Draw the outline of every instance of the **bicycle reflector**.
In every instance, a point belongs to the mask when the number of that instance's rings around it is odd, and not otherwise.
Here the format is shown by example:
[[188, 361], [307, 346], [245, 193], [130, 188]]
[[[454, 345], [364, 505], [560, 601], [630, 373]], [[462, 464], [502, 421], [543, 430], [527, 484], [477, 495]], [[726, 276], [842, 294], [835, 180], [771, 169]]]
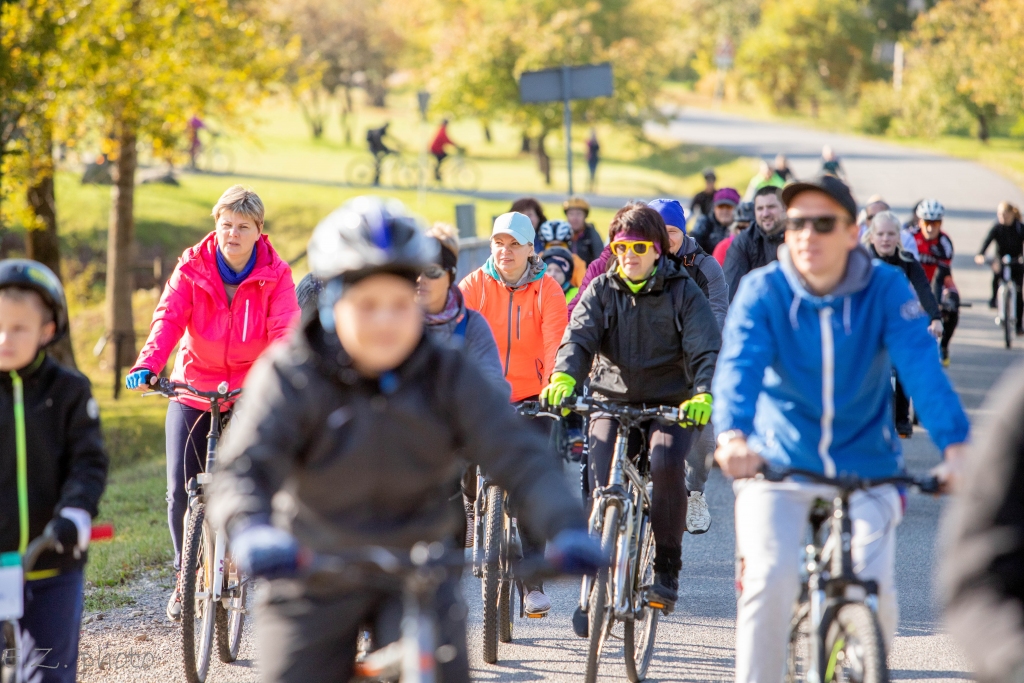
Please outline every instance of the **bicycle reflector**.
[[92, 526], [91, 530], [90, 539], [92, 541], [109, 540], [113, 538], [114, 534], [114, 529], [112, 523], [105, 523]]

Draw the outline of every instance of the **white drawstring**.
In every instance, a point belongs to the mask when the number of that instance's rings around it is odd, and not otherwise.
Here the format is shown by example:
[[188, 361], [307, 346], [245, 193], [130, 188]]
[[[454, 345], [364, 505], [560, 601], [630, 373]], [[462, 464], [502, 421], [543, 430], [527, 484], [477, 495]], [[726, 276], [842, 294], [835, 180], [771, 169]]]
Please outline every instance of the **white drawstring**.
[[790, 319], [791, 325], [795, 331], [799, 329], [797, 315], [798, 307], [799, 309], [800, 300], [799, 296], [794, 295], [793, 301], [790, 308]]

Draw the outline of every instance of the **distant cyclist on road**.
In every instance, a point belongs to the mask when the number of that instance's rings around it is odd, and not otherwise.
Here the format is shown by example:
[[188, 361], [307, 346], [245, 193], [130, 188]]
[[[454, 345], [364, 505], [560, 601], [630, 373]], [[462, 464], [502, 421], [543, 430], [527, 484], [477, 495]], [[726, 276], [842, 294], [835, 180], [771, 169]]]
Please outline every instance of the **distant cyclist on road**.
[[1010, 266], [1011, 276], [1017, 287], [1016, 309], [1017, 335], [1024, 335], [1024, 265], [1018, 261], [1024, 252], [1024, 223], [1021, 222], [1018, 210], [1008, 202], [1001, 202], [998, 207], [996, 223], [992, 226], [975, 258], [976, 263], [981, 264], [985, 263], [985, 252], [994, 241], [996, 245], [996, 258], [993, 263], [992, 297], [989, 302], [989, 308], [997, 308], [996, 296], [1002, 277], [1002, 258], [1008, 255], [1013, 259]]
[[831, 146], [826, 145], [822, 147], [821, 162], [821, 172], [825, 175], [830, 175], [846, 182], [846, 175], [839, 158], [835, 153]]
[[[832, 496], [830, 487], [796, 481], [778, 483], [754, 479], [765, 463], [814, 471], [830, 477], [843, 473], [869, 478], [893, 477], [904, 469], [898, 440], [893, 435], [891, 371], [894, 366], [919, 409], [920, 419], [951, 466], [961, 461], [970, 422], [936, 356], [926, 317], [903, 272], [873, 260], [858, 243], [857, 206], [847, 186], [833, 176], [787, 185], [782, 197], [787, 209], [785, 244], [779, 251], [779, 260], [744, 277], [730, 309], [713, 386], [715, 423], [719, 447], [715, 456], [725, 474], [736, 479], [735, 526], [739, 562], [736, 640], [736, 683], [781, 683], [785, 671], [791, 619], [800, 588], [801, 556], [809, 512], [816, 498]], [[878, 582], [877, 614], [886, 644], [891, 646], [898, 620], [895, 586], [895, 528], [902, 516], [900, 495], [895, 486], [881, 486], [851, 497], [852, 555], [859, 578]]]
[[[249, 575], [268, 578], [256, 615], [260, 676], [265, 683], [341, 683], [351, 680], [359, 630], [369, 624], [378, 648], [397, 640], [401, 631], [402, 593], [350, 574], [303, 576], [304, 559], [311, 553], [329, 556], [376, 546], [407, 551], [420, 542], [445, 544], [447, 554], [462, 558], [462, 549], [450, 545], [463, 520], [451, 500], [466, 459], [483, 467], [517, 504], [524, 530], [538, 538], [553, 539], [548, 556], [559, 570], [593, 571], [601, 561], [599, 544], [589, 537], [577, 497], [571, 494], [544, 437], [528, 428], [509, 406], [506, 397], [463, 352], [435, 343], [425, 335], [423, 313], [417, 301], [417, 279], [436, 259], [436, 242], [428, 241], [400, 205], [360, 196], [325, 218], [316, 228], [309, 244], [310, 269], [325, 283], [317, 315], [256, 363], [245, 385], [245, 406], [225, 437], [210, 494], [209, 515], [215, 526], [227, 529], [235, 559]], [[455, 579], [449, 575], [433, 597], [439, 641], [437, 672], [445, 683], [467, 683], [466, 608]]]
[[934, 297], [939, 304], [942, 311], [943, 334], [940, 343], [940, 351], [943, 365], [948, 366], [950, 361], [948, 346], [958, 323], [959, 315], [960, 297], [951, 273], [951, 264], [954, 253], [952, 241], [941, 229], [944, 215], [944, 206], [935, 199], [926, 199], [919, 204], [915, 211], [918, 221], [916, 231], [913, 233], [919, 254], [919, 259], [931, 284]]
[[444, 160], [449, 156], [445, 148], [451, 146], [461, 151], [461, 148], [453, 141], [450, 138], [447, 131], [449, 120], [443, 119], [440, 126], [433, 139], [429, 148], [430, 153], [436, 158], [435, 178], [439, 183], [442, 179], [441, 174], [441, 167]]
[[389, 154], [395, 153], [395, 151], [387, 146], [384, 139], [388, 134], [388, 128], [391, 123], [387, 122], [379, 128], [369, 129], [366, 135], [369, 151], [373, 155], [375, 163], [375, 170], [374, 185], [379, 186], [383, 158]]
[[[212, 210], [216, 229], [194, 246], [185, 251], [164, 290], [153, 316], [150, 334], [126, 380], [127, 388], [144, 392], [164, 368], [172, 351], [180, 344], [171, 375], [173, 381], [188, 383], [202, 391], [214, 391], [221, 382], [227, 382], [231, 391], [241, 386], [251, 365], [271, 343], [288, 335], [300, 313], [290, 268], [277, 254], [263, 230], [264, 206], [257, 194], [237, 184], [225, 191]], [[184, 516], [188, 500], [186, 483], [204, 469], [210, 420], [209, 402], [183, 395], [169, 402], [165, 426], [166, 437], [168, 522], [174, 548], [174, 569], [180, 571]], [[180, 591], [177, 584], [167, 604], [167, 616], [178, 621], [181, 611]]]
[[[590, 379], [590, 391], [599, 398], [630, 404], [679, 406], [682, 413], [702, 426], [708, 422], [712, 400], [709, 390], [721, 339], [712, 308], [705, 296], [677, 260], [669, 256], [670, 244], [664, 221], [653, 208], [640, 203], [623, 206], [613, 220], [616, 236], [610, 246], [617, 261], [614, 269], [595, 278], [580, 299], [561, 344], [550, 383], [542, 393], [541, 400], [555, 406], [582, 389], [585, 380]], [[649, 439], [653, 488], [651, 518], [656, 547], [654, 584], [651, 589], [671, 610], [678, 598], [678, 575], [682, 565], [681, 542], [686, 525], [687, 499], [685, 462], [694, 434], [680, 426], [651, 423], [641, 438]], [[590, 491], [607, 484], [618, 425], [616, 419], [594, 415], [590, 419], [589, 462]], [[573, 620], [577, 635], [586, 636], [586, 619], [579, 610]]]

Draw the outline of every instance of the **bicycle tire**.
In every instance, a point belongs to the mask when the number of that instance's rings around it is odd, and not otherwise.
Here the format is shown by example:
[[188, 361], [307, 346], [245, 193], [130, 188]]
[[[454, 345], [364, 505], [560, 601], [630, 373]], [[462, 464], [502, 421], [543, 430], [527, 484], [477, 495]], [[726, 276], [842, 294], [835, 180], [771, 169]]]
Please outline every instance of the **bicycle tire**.
[[16, 683], [16, 664], [19, 660], [20, 655], [18, 645], [18, 640], [14, 632], [15, 625], [11, 622], [5, 621], [0, 624], [0, 660], [0, 682], [5, 683]]
[[[181, 615], [183, 667], [187, 683], [205, 683], [211, 659], [213, 640], [213, 629], [217, 604], [212, 599], [210, 589], [210, 563], [213, 553], [213, 546], [205, 520], [205, 505], [199, 502], [191, 512], [185, 535], [182, 560], [181, 581], [182, 610]], [[205, 593], [207, 597], [197, 604], [196, 593]]]
[[1002, 325], [1004, 333], [1004, 338], [1005, 348], [1011, 349], [1014, 332], [1013, 311], [1010, 306], [1015, 306], [1015, 302], [1012, 298], [1013, 294], [1010, 287], [1004, 284], [1001, 288], [1000, 294], [1002, 298], [1001, 302], [1002, 306]]
[[798, 601], [791, 624], [788, 649], [786, 674], [784, 679], [785, 683], [804, 683], [810, 661], [810, 642], [809, 625], [810, 603], [803, 601]]
[[589, 643], [585, 674], [585, 683], [596, 683], [601, 651], [608, 632], [608, 627], [612, 618], [610, 601], [612, 597], [608, 590], [611, 578], [611, 571], [610, 567], [618, 536], [620, 508], [612, 504], [605, 510], [602, 531], [601, 551], [607, 565], [598, 571], [588, 602]]
[[637, 546], [641, 549], [634, 575], [634, 595], [637, 595], [642, 606], [635, 618], [624, 623], [624, 652], [627, 678], [633, 683], [638, 683], [645, 679], [652, 659], [659, 618], [661, 611], [644, 604], [647, 590], [653, 583], [655, 546], [648, 513], [645, 511], [641, 524], [640, 541]]
[[462, 191], [472, 191], [479, 188], [481, 177], [481, 173], [478, 167], [474, 164], [464, 159], [461, 159], [452, 166], [449, 172], [449, 185], [454, 189]]
[[230, 558], [226, 558], [225, 564], [226, 570], [224, 575], [229, 577], [229, 586], [231, 571], [237, 572], [235, 577], [239, 584], [236, 595], [227, 597], [232, 609], [218, 608], [214, 627], [218, 651], [218, 656], [221, 662], [230, 663], [236, 661], [240, 647], [241, 637], [244, 628], [245, 614], [243, 610], [247, 609], [248, 587], [248, 582], [236, 568]]
[[514, 635], [514, 625], [515, 611], [513, 608], [513, 603], [515, 595], [515, 585], [514, 581], [510, 579], [502, 580], [499, 591], [499, 607], [498, 611], [499, 627], [499, 641], [503, 643], [512, 643]]
[[868, 606], [862, 603], [848, 603], [839, 607], [826, 629], [824, 669], [822, 679], [823, 683], [888, 683], [888, 673], [885, 648], [879, 625], [874, 614]]
[[504, 531], [503, 495], [498, 486], [489, 486], [487, 492], [487, 512], [485, 538], [485, 557], [482, 584], [483, 614], [483, 661], [490, 664], [496, 663], [499, 637], [499, 594], [501, 578], [500, 546]]
[[374, 182], [377, 173], [376, 162], [372, 159], [362, 157], [358, 157], [348, 164], [346, 172], [346, 177], [350, 185], [369, 187], [377, 185]]

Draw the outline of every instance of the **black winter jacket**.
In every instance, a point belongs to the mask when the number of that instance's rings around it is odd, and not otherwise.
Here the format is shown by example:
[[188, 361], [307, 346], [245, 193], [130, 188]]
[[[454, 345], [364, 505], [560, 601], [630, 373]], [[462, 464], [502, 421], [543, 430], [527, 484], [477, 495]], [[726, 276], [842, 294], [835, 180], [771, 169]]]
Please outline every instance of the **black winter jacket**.
[[711, 214], [702, 216], [698, 219], [690, 234], [704, 251], [709, 254], [713, 253], [715, 246], [729, 235], [729, 226], [719, 223], [713, 212]]
[[357, 373], [334, 334], [326, 333], [315, 316], [288, 341], [269, 349], [250, 371], [241, 403], [226, 434], [217, 462], [208, 509], [212, 522], [234, 532], [251, 522], [268, 521], [292, 533], [302, 545], [319, 552], [336, 552], [370, 544], [408, 549], [418, 541], [445, 541], [464, 523], [449, 500], [465, 467], [463, 456], [478, 464], [516, 501], [530, 537], [549, 538], [566, 528], [586, 526], [579, 500], [568, 488], [545, 438], [526, 426], [506, 398], [461, 351], [440, 346], [424, 337], [409, 358], [397, 369], [372, 382]]
[[1007, 370], [1002, 383], [992, 394], [982, 412], [994, 415], [983, 428], [975, 432], [981, 437], [972, 445], [965, 461], [962, 485], [949, 508], [938, 538], [944, 540], [940, 552], [939, 585], [949, 631], [973, 664], [977, 680], [983, 683], [1020, 681], [1024, 675], [1024, 382], [1020, 381], [1024, 366], [1018, 363]]
[[[24, 393], [29, 521], [29, 541], [41, 535], [47, 523], [64, 507], [84, 509], [95, 517], [98, 513], [98, 504], [105, 487], [109, 459], [104, 449], [97, 404], [92, 396], [89, 382], [83, 375], [62, 366], [45, 354], [19, 373], [22, 378]], [[0, 552], [18, 551], [20, 530], [17, 488], [17, 465], [13, 385], [10, 372], [0, 372]], [[62, 571], [84, 567], [87, 553], [77, 560], [69, 553], [46, 552], [37, 561], [34, 570], [58, 569]]]
[[575, 308], [556, 357], [555, 371], [570, 374], [580, 387], [589, 373], [593, 392], [606, 398], [631, 403], [675, 405], [698, 393], [709, 392], [721, 341], [719, 329], [708, 299], [675, 259], [663, 257], [658, 264], [657, 271], [636, 295], [615, 272], [604, 273], [593, 280]]
[[759, 226], [755, 223], [745, 230], [736, 235], [729, 247], [725, 259], [724, 270], [727, 283], [729, 287], [729, 298], [730, 304], [734, 297], [739, 285], [740, 280], [751, 271], [778, 260], [777, 252], [779, 246], [784, 242], [784, 230], [770, 236]]
[[932, 289], [922, 266], [912, 254], [897, 246], [896, 250], [892, 255], [885, 257], [879, 255], [872, 244], [868, 248], [872, 257], [899, 268], [903, 271], [917, 295], [921, 306], [929, 316], [930, 320], [941, 320], [941, 312], [933, 294]]
[[586, 223], [583, 233], [578, 239], [574, 236], [570, 246], [573, 253], [579, 256], [588, 266], [600, 255], [604, 248], [604, 244], [602, 238], [592, 223]]

